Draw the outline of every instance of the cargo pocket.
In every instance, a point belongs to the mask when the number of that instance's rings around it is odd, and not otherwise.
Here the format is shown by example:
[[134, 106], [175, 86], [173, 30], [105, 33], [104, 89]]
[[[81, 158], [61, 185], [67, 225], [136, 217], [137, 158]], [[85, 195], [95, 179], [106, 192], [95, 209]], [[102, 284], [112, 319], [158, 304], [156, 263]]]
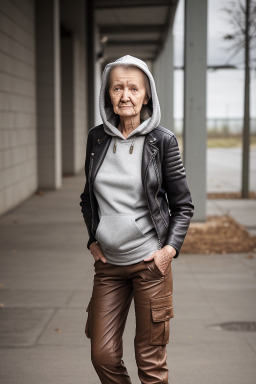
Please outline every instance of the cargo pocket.
[[162, 297], [156, 298], [150, 298], [151, 306], [151, 313], [152, 319], [151, 317], [150, 334], [150, 345], [164, 345], [168, 344], [169, 340], [170, 328], [170, 319], [174, 317], [173, 306], [173, 298], [171, 293], [170, 295]]
[[85, 333], [87, 337], [87, 338], [91, 338], [90, 327], [91, 329], [91, 298], [89, 302], [89, 303], [86, 309], [86, 311], [88, 314], [86, 323], [85, 328]]

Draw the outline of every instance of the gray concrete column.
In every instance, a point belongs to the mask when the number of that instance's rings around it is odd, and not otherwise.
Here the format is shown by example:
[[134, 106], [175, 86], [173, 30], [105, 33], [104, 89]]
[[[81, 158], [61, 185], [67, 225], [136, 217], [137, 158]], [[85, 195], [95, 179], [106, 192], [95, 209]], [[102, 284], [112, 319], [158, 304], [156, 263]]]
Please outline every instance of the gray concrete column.
[[207, 0], [185, 0], [185, 17], [184, 72], [184, 141], [183, 156], [189, 185], [191, 190], [192, 198], [195, 208], [194, 221], [205, 221], [206, 217], [206, 139], [207, 135], [206, 122], [206, 88], [207, 80], [206, 76], [207, 72]]
[[153, 64], [153, 73], [156, 83], [157, 91], [160, 103], [161, 111], [161, 125], [172, 131], [174, 130], [173, 117], [173, 40], [172, 31], [170, 27], [165, 44], [160, 54]]
[[95, 20], [94, 1], [87, 1], [86, 4], [87, 5], [86, 10], [86, 16], [87, 32], [86, 30], [87, 38], [87, 52], [88, 56], [87, 65], [87, 89], [88, 99], [87, 97], [88, 103], [88, 119], [89, 127], [93, 127], [95, 124], [95, 105], [94, 107], [95, 99], [95, 56], [96, 58], [95, 51]]
[[61, 118], [60, 95], [60, 33], [59, 10], [59, 0], [36, 0], [36, 56], [37, 88], [37, 119], [38, 167], [38, 184], [39, 188], [57, 188], [61, 186], [62, 178], [61, 149]]
[[86, 5], [84, 0], [73, 0], [71, 5], [70, 0], [61, 0], [60, 5], [61, 24], [62, 28], [61, 41], [61, 85], [62, 115], [62, 161], [64, 174], [76, 174], [84, 165], [87, 132], [88, 126], [87, 118], [86, 81], [86, 35], [85, 31], [86, 27]]
[[100, 28], [95, 25], [95, 37], [94, 35], [95, 43], [95, 75], [94, 82], [95, 80], [94, 100], [94, 124], [97, 125], [101, 124], [102, 122], [99, 109], [99, 98], [101, 83], [101, 77], [102, 73], [101, 68], [101, 62], [98, 58], [98, 56], [101, 52], [100, 39], [99, 33], [99, 29]]
[[61, 37], [61, 107], [62, 129], [62, 162], [63, 174], [73, 174], [75, 170], [75, 146], [74, 142], [75, 134], [75, 121], [74, 116], [75, 112], [74, 93], [74, 46], [73, 37], [70, 32], [70, 35], [66, 34], [67, 35]]
[[87, 125], [86, 86], [86, 66], [85, 19], [85, 4], [83, 0], [73, 0], [72, 5], [69, 0], [62, 0], [60, 4], [61, 24], [62, 28], [61, 39], [61, 80], [62, 120], [62, 154], [63, 174], [76, 174], [84, 165], [85, 150], [87, 130], [88, 124]]

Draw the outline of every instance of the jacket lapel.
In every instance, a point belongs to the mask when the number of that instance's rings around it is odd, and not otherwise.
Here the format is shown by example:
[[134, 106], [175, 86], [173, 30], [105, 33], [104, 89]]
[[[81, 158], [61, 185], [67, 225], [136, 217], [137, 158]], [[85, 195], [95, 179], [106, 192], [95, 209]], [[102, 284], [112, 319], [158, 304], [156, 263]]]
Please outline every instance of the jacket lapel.
[[[104, 136], [97, 140], [97, 144], [94, 148], [92, 152], [94, 153], [93, 158], [93, 160], [91, 172], [91, 186], [93, 186], [94, 181], [98, 171], [104, 159], [111, 141], [111, 136], [106, 134]], [[92, 154], [91, 157], [92, 159]]]
[[157, 141], [157, 140], [154, 135], [151, 132], [146, 135], [143, 149], [142, 162], [142, 170], [141, 168], [142, 176], [142, 181], [144, 186], [144, 182], [147, 171], [147, 169], [152, 159], [157, 153], [159, 150], [157, 146], [155, 145]]

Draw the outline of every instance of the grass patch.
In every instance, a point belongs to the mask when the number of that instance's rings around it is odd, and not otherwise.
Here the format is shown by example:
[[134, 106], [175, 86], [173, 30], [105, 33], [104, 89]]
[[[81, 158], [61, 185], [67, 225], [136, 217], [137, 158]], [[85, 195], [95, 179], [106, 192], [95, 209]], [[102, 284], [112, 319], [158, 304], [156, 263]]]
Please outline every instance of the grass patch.
[[[240, 136], [230, 136], [226, 137], [216, 136], [209, 136], [208, 134], [207, 141], [207, 148], [242, 148], [242, 137]], [[256, 137], [254, 134], [250, 139], [250, 148], [256, 148]], [[183, 146], [183, 140], [182, 136], [178, 135], [177, 137], [180, 149], [182, 150]]]
[[[224, 148], [242, 148], [242, 137], [237, 136], [225, 137], [214, 137], [208, 136], [207, 141], [207, 148], [217, 148], [215, 147]], [[252, 148], [256, 148], [256, 136], [251, 136], [250, 141], [250, 147]]]

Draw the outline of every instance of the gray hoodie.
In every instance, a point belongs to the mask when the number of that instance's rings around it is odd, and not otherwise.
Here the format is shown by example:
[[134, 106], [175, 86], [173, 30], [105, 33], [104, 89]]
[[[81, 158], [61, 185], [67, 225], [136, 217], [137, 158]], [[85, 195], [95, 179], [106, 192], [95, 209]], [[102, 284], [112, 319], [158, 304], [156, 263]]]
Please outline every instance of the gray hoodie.
[[[93, 188], [99, 207], [99, 215], [100, 221], [95, 236], [101, 247], [108, 262], [117, 265], [127, 265], [139, 262], [158, 249], [158, 237], [151, 218], [142, 184], [141, 171], [142, 153], [146, 134], [153, 130], [160, 123], [161, 113], [154, 80], [145, 62], [130, 55], [126, 55], [105, 67], [102, 77], [102, 82], [99, 102], [101, 115], [105, 132], [113, 137], [102, 164], [96, 176]], [[119, 116], [114, 113], [108, 90], [110, 69], [117, 65], [123, 64], [135, 65], [147, 74], [150, 84], [150, 99], [147, 105], [143, 105], [141, 112], [141, 124], [125, 138], [118, 128]], [[136, 137], [132, 154], [128, 150]], [[116, 143], [116, 149], [113, 148]]]

